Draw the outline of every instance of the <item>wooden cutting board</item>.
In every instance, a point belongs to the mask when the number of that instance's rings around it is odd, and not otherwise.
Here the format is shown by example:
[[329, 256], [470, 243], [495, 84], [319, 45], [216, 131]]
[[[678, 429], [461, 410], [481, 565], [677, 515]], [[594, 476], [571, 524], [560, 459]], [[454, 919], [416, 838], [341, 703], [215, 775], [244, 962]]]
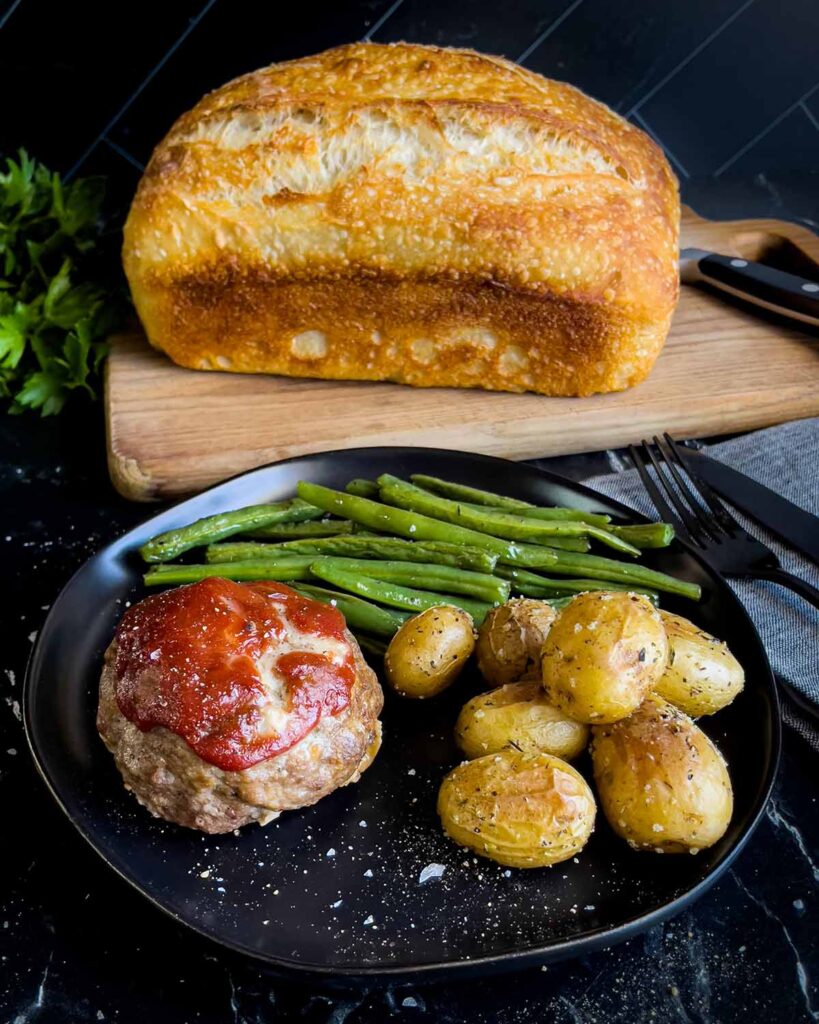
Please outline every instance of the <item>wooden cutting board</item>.
[[[666, 429], [680, 436], [710, 435], [750, 429], [819, 414], [819, 337], [761, 317], [699, 289], [684, 287], [669, 339], [648, 381], [623, 393], [574, 399], [450, 389], [419, 389], [393, 384], [304, 380], [188, 370], [174, 365], [167, 357], [151, 349], [138, 328], [115, 337], [107, 364], [105, 394], [109, 463], [112, 480], [122, 495], [137, 500], [166, 499], [190, 493], [245, 470], [286, 457], [323, 450], [374, 445], [420, 445], [465, 450], [519, 459], [619, 446]], [[819, 238], [803, 227], [774, 220], [708, 222], [685, 209], [681, 244], [764, 261], [819, 280]]]

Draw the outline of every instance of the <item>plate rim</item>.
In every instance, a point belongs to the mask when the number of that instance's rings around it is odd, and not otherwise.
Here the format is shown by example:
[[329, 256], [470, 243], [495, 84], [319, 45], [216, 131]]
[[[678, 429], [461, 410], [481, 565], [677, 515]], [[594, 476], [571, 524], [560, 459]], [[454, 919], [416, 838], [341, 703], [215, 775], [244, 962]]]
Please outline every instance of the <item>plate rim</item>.
[[28, 749], [38, 774], [55, 802], [76, 831], [104, 863], [141, 896], [177, 924], [237, 955], [248, 957], [267, 968], [307, 977], [312, 976], [350, 981], [380, 978], [397, 979], [455, 977], [483, 970], [515, 970], [534, 965], [562, 960], [623, 942], [681, 913], [707, 892], [732, 865], [757, 828], [769, 802], [780, 764], [782, 745], [782, 722], [780, 694], [768, 655], [755, 624], [725, 578], [705, 564], [699, 552], [681, 537], [676, 538], [683, 548], [724, 591], [759, 646], [764, 658], [759, 668], [767, 688], [771, 709], [771, 745], [763, 786], [741, 834], [721, 860], [701, 880], [670, 901], [615, 926], [603, 926], [562, 941], [478, 957], [405, 965], [347, 968], [268, 956], [184, 919], [138, 883], [108, 857], [65, 806], [35, 741], [33, 721], [32, 673], [50, 623], [62, 598], [92, 565], [118, 551], [126, 538], [155, 520], [170, 517], [189, 502], [212, 495], [238, 481], [290, 463], [356, 453], [370, 453], [383, 458], [400, 458], [402, 454], [435, 453], [524, 467], [552, 483], [565, 486], [592, 500], [602, 500], [633, 520], [648, 522], [648, 517], [619, 501], [558, 473], [532, 464], [531, 460], [515, 460], [463, 450], [422, 446], [394, 445], [331, 449], [290, 456], [238, 473], [199, 492], [177, 500], [153, 515], [145, 516], [119, 536], [95, 552], [74, 571], [54, 599], [28, 655], [21, 692], [24, 733]]

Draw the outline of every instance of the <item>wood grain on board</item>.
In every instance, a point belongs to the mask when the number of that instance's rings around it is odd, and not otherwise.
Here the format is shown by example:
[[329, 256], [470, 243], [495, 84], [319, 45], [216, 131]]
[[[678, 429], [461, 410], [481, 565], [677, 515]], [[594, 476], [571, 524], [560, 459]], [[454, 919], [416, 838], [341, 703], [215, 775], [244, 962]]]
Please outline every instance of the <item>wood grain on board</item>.
[[[682, 437], [742, 431], [819, 414], [819, 338], [697, 288], [683, 287], [669, 339], [648, 380], [627, 392], [576, 399], [449, 389], [420, 389], [385, 383], [324, 381], [197, 371], [181, 368], [150, 347], [138, 327], [115, 338], [107, 364], [105, 393], [109, 464], [113, 483], [122, 494], [136, 500], [166, 499], [184, 495], [256, 466], [291, 456], [330, 449], [378, 445], [413, 445], [452, 448], [519, 459], [619, 446], [666, 429]], [[819, 273], [819, 237], [799, 226], [774, 220], [709, 222], [684, 209], [682, 244], [763, 260], [815, 279]]]

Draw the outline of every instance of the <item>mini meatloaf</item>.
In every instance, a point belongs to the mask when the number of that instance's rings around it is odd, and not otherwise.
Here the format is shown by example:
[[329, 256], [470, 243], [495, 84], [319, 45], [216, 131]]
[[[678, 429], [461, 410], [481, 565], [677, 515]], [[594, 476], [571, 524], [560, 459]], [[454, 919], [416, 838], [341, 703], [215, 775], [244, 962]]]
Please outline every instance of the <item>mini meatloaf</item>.
[[209, 833], [227, 832], [251, 822], [266, 824], [284, 810], [308, 806], [340, 787], [356, 780], [372, 760], [380, 743], [381, 688], [338, 610], [304, 596], [279, 583], [244, 584], [213, 578], [148, 597], [127, 611], [107, 652], [101, 679], [97, 726], [103, 741], [113, 755], [126, 786], [153, 815]]

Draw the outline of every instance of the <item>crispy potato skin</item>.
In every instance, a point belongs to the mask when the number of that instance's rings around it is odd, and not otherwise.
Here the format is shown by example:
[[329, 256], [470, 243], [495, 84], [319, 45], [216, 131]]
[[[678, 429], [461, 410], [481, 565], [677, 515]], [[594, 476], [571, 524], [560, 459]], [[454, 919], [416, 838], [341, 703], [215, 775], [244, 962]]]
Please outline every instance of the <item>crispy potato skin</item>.
[[669, 657], [665, 671], [654, 688], [655, 692], [685, 713], [694, 718], [715, 713], [730, 704], [744, 687], [744, 670], [725, 644], [683, 617], [664, 611], [660, 613], [669, 643]]
[[444, 830], [453, 840], [479, 854], [509, 867], [528, 868], [548, 866], [570, 858], [582, 849], [593, 830], [596, 807], [591, 789], [579, 773], [559, 758], [543, 753], [531, 756], [508, 750], [463, 763], [446, 776], [439, 791], [438, 810]]
[[713, 845], [724, 835], [732, 816], [733, 798], [731, 782], [725, 762], [718, 749], [690, 718], [657, 695], [652, 694], [632, 716], [615, 723], [593, 728], [591, 749], [595, 780], [602, 808], [611, 828], [634, 848], [666, 853], [697, 852]]
[[530, 675], [539, 675], [541, 652], [546, 637], [556, 616], [555, 610], [546, 602], [525, 598], [511, 600], [489, 612], [478, 632], [476, 654], [479, 671], [489, 683], [498, 686], [519, 680]]
[[405, 622], [392, 639], [387, 650], [384, 663], [386, 678], [391, 687], [403, 696], [421, 699], [434, 696], [446, 689], [458, 676], [476, 646], [472, 620], [466, 612], [451, 605], [442, 605], [428, 609]]
[[463, 706], [455, 726], [455, 741], [468, 759], [473, 759], [509, 748], [516, 749], [526, 754], [547, 753], [569, 760], [579, 755], [588, 743], [589, 730], [586, 725], [571, 720], [550, 704], [538, 680], [527, 680], [509, 684], [473, 698]]
[[569, 717], [588, 724], [613, 722], [632, 714], [658, 682], [665, 668], [668, 655], [668, 642], [659, 613], [645, 597], [632, 593], [596, 591], [577, 595], [558, 616], [544, 643], [542, 660], [543, 686], [551, 702]]

